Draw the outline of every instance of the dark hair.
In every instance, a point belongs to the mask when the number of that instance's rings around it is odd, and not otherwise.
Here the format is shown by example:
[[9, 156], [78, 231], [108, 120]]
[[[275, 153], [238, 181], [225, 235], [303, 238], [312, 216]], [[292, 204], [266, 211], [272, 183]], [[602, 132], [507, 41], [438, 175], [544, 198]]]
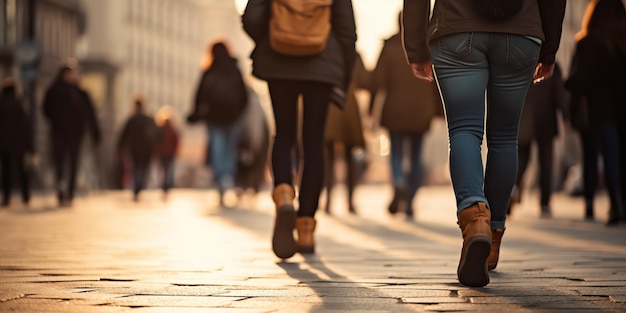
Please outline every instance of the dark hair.
[[613, 36], [616, 34], [622, 35], [616, 38], [622, 38], [621, 41], [626, 35], [626, 11], [621, 0], [599, 0], [596, 4], [587, 26], [587, 33], [599, 36]]
[[226, 57], [230, 57], [230, 54], [228, 49], [225, 43], [223, 42], [217, 42], [212, 46], [211, 51], [213, 58]]
[[63, 80], [63, 79], [67, 73], [68, 73], [75, 70], [75, 69], [69, 66], [65, 65], [66, 66], [62, 66], [59, 70], [56, 79], [59, 80]]
[[14, 95], [16, 91], [16, 86], [15, 82], [12, 77], [8, 77], [2, 81], [0, 92], [0, 94], [5, 95]]

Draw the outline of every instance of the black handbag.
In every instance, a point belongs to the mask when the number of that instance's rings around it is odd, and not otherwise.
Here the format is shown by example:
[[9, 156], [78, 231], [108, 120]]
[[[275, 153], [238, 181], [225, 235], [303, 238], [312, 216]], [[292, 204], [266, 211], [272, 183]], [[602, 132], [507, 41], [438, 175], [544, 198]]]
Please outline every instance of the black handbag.
[[511, 18], [521, 11], [525, 0], [475, 0], [475, 7], [480, 16], [485, 19], [496, 22], [502, 22], [507, 20]]

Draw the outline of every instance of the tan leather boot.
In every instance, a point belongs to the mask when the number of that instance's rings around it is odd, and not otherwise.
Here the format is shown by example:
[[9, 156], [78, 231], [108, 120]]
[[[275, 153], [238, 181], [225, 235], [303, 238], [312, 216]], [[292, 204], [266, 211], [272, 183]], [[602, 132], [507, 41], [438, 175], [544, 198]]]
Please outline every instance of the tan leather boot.
[[315, 253], [315, 246], [314, 233], [316, 226], [316, 220], [311, 217], [298, 217], [296, 223], [296, 227], [298, 235], [298, 251], [301, 253]]
[[464, 241], [457, 273], [460, 283], [467, 286], [480, 287], [487, 285], [489, 280], [487, 261], [491, 248], [492, 235], [490, 225], [490, 221], [491, 213], [484, 203], [480, 202], [459, 212], [458, 217], [458, 223], [462, 232]]
[[499, 258], [499, 253], [501, 242], [505, 229], [503, 228], [499, 228], [497, 229], [492, 231], [492, 244], [490, 252], [488, 259], [488, 269], [489, 271], [494, 270], [497, 266], [497, 265]]
[[296, 220], [296, 214], [293, 203], [295, 196], [295, 190], [290, 184], [281, 184], [276, 186], [273, 192], [273, 199], [276, 205], [276, 215], [272, 240], [272, 245], [273, 251], [277, 257], [284, 259], [292, 257], [297, 251], [298, 247], [293, 234]]

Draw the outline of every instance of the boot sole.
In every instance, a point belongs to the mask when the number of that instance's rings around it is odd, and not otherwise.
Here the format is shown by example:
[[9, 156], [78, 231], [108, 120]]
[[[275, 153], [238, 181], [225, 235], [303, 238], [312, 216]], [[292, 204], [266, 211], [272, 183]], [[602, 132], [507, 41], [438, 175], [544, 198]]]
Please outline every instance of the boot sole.
[[489, 282], [489, 276], [486, 265], [487, 265], [487, 259], [490, 253], [491, 247], [491, 237], [484, 235], [475, 235], [470, 239], [465, 252], [465, 259], [463, 264], [459, 267], [458, 274], [459, 282], [464, 285], [474, 287], [481, 287], [486, 286]]
[[276, 256], [282, 259], [286, 259], [292, 257], [297, 252], [298, 248], [293, 232], [295, 227], [296, 219], [296, 214], [293, 206], [288, 205], [280, 207], [277, 211], [277, 214], [273, 232], [272, 243], [273, 252], [274, 252]]

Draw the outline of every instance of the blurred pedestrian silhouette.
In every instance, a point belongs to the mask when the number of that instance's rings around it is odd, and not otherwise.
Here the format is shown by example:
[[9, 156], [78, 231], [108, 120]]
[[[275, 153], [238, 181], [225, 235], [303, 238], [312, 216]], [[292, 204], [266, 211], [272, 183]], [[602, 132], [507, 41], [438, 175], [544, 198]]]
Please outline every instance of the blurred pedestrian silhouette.
[[[274, 178], [273, 198], [276, 205], [276, 217], [272, 241], [274, 253], [281, 258], [289, 258], [298, 251], [302, 253], [313, 253], [315, 248], [314, 233], [316, 226], [315, 216], [324, 179], [324, 135], [328, 108], [332, 95], [339, 95], [348, 87], [354, 63], [356, 34], [351, 0], [281, 1], [249, 0], [243, 16], [243, 27], [256, 45], [251, 57], [253, 61], [253, 75], [268, 82], [276, 126], [276, 134], [272, 151], [272, 167]], [[303, 105], [302, 124], [303, 169], [299, 193], [299, 210], [295, 213], [294, 202], [295, 196], [293, 168], [293, 154], [298, 135], [298, 100], [301, 96]], [[294, 225], [297, 229], [298, 243], [294, 237]]]
[[[624, 127], [626, 100], [626, 80], [624, 76], [626, 69], [626, 13], [620, 0], [598, 0], [590, 2], [583, 24], [582, 30], [577, 36], [578, 42], [566, 86], [572, 95], [572, 125], [580, 131], [583, 147], [583, 172], [586, 219], [593, 219], [594, 205], [593, 201], [597, 186], [598, 172], [598, 154], [602, 155], [603, 159], [605, 178], [611, 205], [607, 225], [616, 225], [624, 215], [624, 199], [620, 166], [620, 162], [624, 164], [625, 155], [620, 155], [620, 135], [618, 127]], [[617, 125], [621, 120], [622, 126]]]
[[52, 149], [56, 178], [56, 187], [59, 206], [67, 206], [71, 205], [75, 192], [76, 179], [80, 148], [86, 127], [88, 129], [95, 144], [99, 144], [101, 138], [99, 125], [96, 116], [94, 107], [90, 97], [87, 92], [79, 87], [79, 73], [75, 65], [65, 65], [59, 71], [56, 79], [47, 91], [44, 100], [43, 107], [44, 113], [50, 124]]
[[240, 120], [246, 108], [248, 100], [248, 92], [235, 58], [231, 54], [224, 42], [218, 42], [211, 46], [211, 65], [203, 74], [197, 89], [193, 111], [188, 118], [189, 123], [202, 122], [207, 123], [210, 141], [208, 148], [210, 161], [214, 171], [214, 179], [217, 183], [220, 195], [220, 206], [224, 205], [224, 193], [235, 186], [235, 179], [237, 167], [237, 148], [244, 129]]
[[120, 153], [129, 155], [132, 161], [133, 185], [133, 200], [138, 202], [140, 193], [146, 186], [146, 182], [151, 161], [155, 154], [160, 138], [159, 130], [153, 118], [145, 113], [145, 106], [144, 99], [137, 97], [134, 102], [134, 112], [125, 124], [121, 133], [118, 145]]
[[[392, 173], [394, 192], [393, 198], [388, 207], [388, 212], [395, 215], [402, 207], [408, 218], [413, 218], [414, 214], [413, 200], [423, 180], [422, 145], [424, 134], [429, 130], [431, 122], [442, 110], [441, 101], [435, 83], [420, 80], [413, 76], [411, 70], [406, 64], [402, 42], [401, 34], [397, 33], [384, 42], [374, 74], [374, 93], [371, 99], [370, 111], [374, 111], [374, 102], [377, 94], [382, 92], [386, 95], [381, 112], [380, 125], [388, 130], [391, 144], [390, 162]], [[404, 165], [407, 151], [409, 156], [408, 169]]]
[[335, 163], [337, 154], [343, 155], [347, 171], [345, 177], [348, 196], [348, 209], [350, 213], [356, 214], [356, 210], [353, 201], [354, 191], [365, 161], [365, 142], [360, 110], [356, 95], [356, 92], [360, 89], [365, 89], [369, 90], [371, 85], [371, 73], [367, 71], [359, 54], [357, 55], [352, 73], [352, 79], [348, 88], [344, 107], [342, 109], [337, 106], [330, 106], [327, 117], [325, 139], [326, 143], [325, 148], [325, 152], [326, 202], [325, 211], [330, 214], [331, 208], [332, 191], [335, 184], [336, 170]]
[[[436, 78], [445, 108], [449, 134], [451, 176], [457, 202], [457, 218], [464, 239], [457, 274], [459, 281], [466, 286], [486, 286], [489, 282], [489, 271], [497, 266], [500, 245], [505, 227], [506, 214], [517, 171], [517, 138], [520, 118], [526, 94], [534, 73], [535, 83], [551, 77], [560, 39], [566, 0], [540, 1], [472, 1], [438, 0], [430, 21], [430, 1], [404, 1], [404, 45], [414, 76], [429, 82]], [[483, 172], [481, 147], [485, 130], [488, 150], [486, 168]]]
[[34, 151], [31, 124], [23, 108], [22, 102], [18, 99], [15, 81], [11, 78], [6, 78], [2, 83], [0, 93], [0, 155], [2, 178], [2, 187], [3, 191], [2, 206], [8, 206], [10, 203], [11, 192], [15, 182], [14, 180], [15, 174], [17, 174], [21, 189], [23, 203], [28, 205], [30, 198], [30, 183], [28, 169], [29, 156], [32, 157]]
[[270, 139], [268, 122], [260, 101], [258, 94], [250, 88], [248, 88], [248, 103], [245, 111], [239, 123], [243, 124], [244, 129], [238, 145], [238, 152], [236, 176], [236, 185], [243, 191], [251, 190], [256, 194], [266, 181], [267, 162]]
[[168, 192], [174, 185], [174, 162], [178, 151], [180, 135], [172, 120], [171, 111], [170, 106], [164, 106], [156, 113], [156, 123], [159, 128], [160, 139], [157, 148], [157, 154], [162, 176], [161, 185], [165, 197], [167, 196]]
[[[530, 86], [524, 104], [519, 131], [518, 150], [518, 172], [511, 198], [511, 204], [521, 202], [521, 196], [523, 192], [523, 178], [530, 160], [531, 144], [535, 141], [538, 151], [539, 163], [540, 208], [542, 217], [551, 217], [550, 201], [552, 190], [553, 158], [553, 142], [558, 133], [557, 111], [566, 112], [567, 91], [564, 89], [562, 76], [559, 66], [556, 64], [553, 76], [540, 84], [534, 84]], [[513, 210], [510, 205], [509, 210]]]

